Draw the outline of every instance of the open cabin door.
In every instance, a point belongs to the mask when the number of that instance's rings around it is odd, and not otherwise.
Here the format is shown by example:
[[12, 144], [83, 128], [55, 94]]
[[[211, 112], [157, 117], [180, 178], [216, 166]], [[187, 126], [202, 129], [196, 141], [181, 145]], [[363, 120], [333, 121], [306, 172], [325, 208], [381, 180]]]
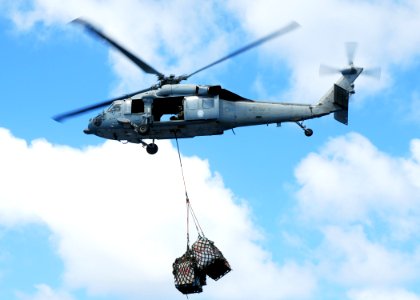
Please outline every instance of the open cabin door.
[[206, 120], [215, 119], [219, 118], [219, 96], [217, 95], [213, 97], [192, 96], [184, 97], [184, 118], [186, 121], [191, 120]]
[[131, 103], [131, 108], [130, 113], [133, 114], [137, 114], [144, 113], [144, 103], [142, 99], [132, 99], [134, 100], [129, 100]]

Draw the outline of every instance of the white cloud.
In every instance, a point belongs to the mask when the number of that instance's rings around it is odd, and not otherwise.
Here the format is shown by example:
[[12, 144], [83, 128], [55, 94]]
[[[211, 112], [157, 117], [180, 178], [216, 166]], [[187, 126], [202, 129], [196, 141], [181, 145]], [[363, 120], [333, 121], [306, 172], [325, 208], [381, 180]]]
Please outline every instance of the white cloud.
[[74, 299], [71, 295], [66, 292], [62, 291], [56, 291], [47, 285], [43, 284], [35, 285], [36, 291], [33, 295], [29, 295], [21, 292], [17, 292], [16, 295], [17, 299], [22, 300], [72, 300]]
[[420, 265], [419, 223], [420, 213], [420, 187], [418, 178], [420, 174], [420, 140], [412, 139], [410, 147], [411, 154], [406, 157], [394, 157], [379, 150], [366, 138], [356, 133], [350, 134], [332, 139], [316, 153], [311, 153], [301, 161], [294, 172], [299, 186], [296, 196], [298, 201], [297, 214], [297, 221], [302, 222], [320, 234], [319, 243], [313, 246], [318, 275], [330, 283], [356, 290], [367, 288], [369, 293], [353, 293], [351, 299], [365, 299], [373, 288], [380, 292], [385, 287], [395, 287], [402, 288], [418, 281]]
[[382, 300], [419, 300], [420, 296], [406, 290], [402, 289], [382, 288], [384, 289], [368, 289], [356, 290], [350, 291], [348, 296], [350, 300], [369, 300], [373, 299]]
[[417, 176], [420, 172], [418, 140], [412, 140], [411, 157], [407, 158], [397, 158], [390, 156], [376, 148], [368, 139], [356, 133], [352, 133], [345, 136], [332, 139], [317, 153], [311, 153], [304, 159], [296, 169], [295, 175], [301, 187], [297, 194], [300, 206], [306, 217], [341, 224], [348, 224], [352, 222], [372, 222], [376, 216], [396, 226], [391, 231], [396, 233], [401, 229], [401, 235], [406, 230], [393, 221], [410, 221], [411, 230], [413, 234], [418, 232], [419, 224], [416, 217], [420, 215], [419, 205], [420, 189]]
[[336, 226], [331, 226], [323, 229], [324, 239], [323, 243], [317, 250], [320, 262], [320, 269], [324, 276], [328, 278], [331, 282], [336, 282], [343, 286], [369, 286], [373, 287], [378, 286], [396, 286], [416, 280], [420, 274], [418, 270], [419, 268], [419, 262], [416, 258], [416, 253], [409, 253], [408, 251], [394, 250], [390, 246], [375, 242], [368, 238], [362, 226], [353, 226], [348, 229], [343, 229]]
[[[58, 253], [65, 265], [64, 284], [69, 289], [86, 288], [88, 292], [95, 294], [116, 294], [122, 297], [144, 297], [165, 298], [180, 295], [173, 286], [172, 263], [186, 249], [185, 200], [177, 153], [168, 141], [159, 142], [160, 150], [156, 156], [149, 156], [139, 145], [125, 145], [115, 142], [107, 142], [102, 145], [81, 150], [63, 146], [53, 145], [44, 140], [37, 140], [29, 144], [12, 136], [6, 129], [0, 129], [0, 143], [2, 147], [0, 181], [3, 185], [0, 195], [0, 215], [8, 218], [0, 218], [0, 222], [5, 226], [13, 226], [18, 223], [42, 222], [48, 226], [52, 232]], [[240, 203], [224, 185], [219, 175], [210, 173], [208, 162], [197, 157], [182, 157], [189, 195], [195, 211], [207, 236], [216, 242], [232, 265], [233, 271], [217, 283], [209, 282], [205, 289], [204, 297], [224, 299], [254, 299], [260, 296], [267, 299], [300, 298], [309, 296], [317, 284], [309, 267], [289, 260], [285, 265], [277, 265], [272, 261], [270, 253], [262, 249], [258, 242], [263, 237], [251, 220], [250, 212], [245, 203]], [[191, 239], [196, 237], [195, 230], [191, 225]]]

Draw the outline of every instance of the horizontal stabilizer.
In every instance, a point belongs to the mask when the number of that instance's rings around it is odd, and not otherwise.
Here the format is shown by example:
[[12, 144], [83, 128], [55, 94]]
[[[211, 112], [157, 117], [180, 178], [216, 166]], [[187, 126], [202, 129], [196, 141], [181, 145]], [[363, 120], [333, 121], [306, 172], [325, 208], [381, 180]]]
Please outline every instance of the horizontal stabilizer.
[[335, 84], [334, 87], [334, 105], [335, 105], [340, 109], [334, 112], [334, 119], [346, 125], [348, 125], [348, 115], [349, 95], [349, 91]]

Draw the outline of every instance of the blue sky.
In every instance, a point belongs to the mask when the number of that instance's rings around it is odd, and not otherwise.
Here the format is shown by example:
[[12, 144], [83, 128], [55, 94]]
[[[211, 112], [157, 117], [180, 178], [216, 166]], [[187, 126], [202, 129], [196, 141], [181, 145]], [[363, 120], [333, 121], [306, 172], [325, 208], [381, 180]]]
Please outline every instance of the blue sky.
[[339, 76], [318, 77], [320, 63], [344, 68], [346, 62], [344, 42], [358, 41], [355, 64], [364, 67], [382, 67], [381, 81], [361, 76], [356, 82], [356, 93], [351, 102], [349, 126], [343, 126], [330, 116], [306, 122], [315, 134], [308, 139], [295, 124], [240, 128], [220, 136], [180, 140], [190, 198], [206, 235], [216, 243], [231, 263], [233, 271], [218, 282], [209, 282], [197, 299], [420, 299], [420, 137], [420, 91], [418, 87], [420, 60], [420, 4], [416, 1], [293, 1], [209, 1], [199, 4], [190, 0], [162, 1], [74, 1], [67, 3], [52, 0], [4, 1], [0, 2], [1, 81], [0, 152], [0, 299], [47, 300], [182, 299], [182, 295], [173, 287], [171, 266], [174, 259], [184, 253], [186, 240], [183, 188], [174, 142], [159, 141], [159, 154], [150, 157], [139, 145], [128, 145], [84, 135], [82, 131], [94, 112], [59, 124], [50, 119], [53, 115], [152, 85], [156, 79], [141, 72], [123, 57], [69, 22], [76, 17], [86, 17], [163, 73], [189, 73], [237, 48], [294, 20], [302, 25], [298, 30], [191, 78], [190, 83], [219, 84], [245, 97], [274, 101], [315, 103]]

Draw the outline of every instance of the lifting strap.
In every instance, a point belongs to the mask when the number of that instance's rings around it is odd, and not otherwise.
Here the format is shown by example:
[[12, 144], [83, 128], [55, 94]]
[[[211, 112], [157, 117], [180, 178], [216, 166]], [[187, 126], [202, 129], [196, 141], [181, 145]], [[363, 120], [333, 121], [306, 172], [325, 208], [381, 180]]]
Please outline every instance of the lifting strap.
[[178, 139], [175, 131], [175, 137], [177, 148], [180, 165], [182, 178], [183, 180], [185, 195], [186, 199], [187, 219], [187, 250], [189, 250], [189, 220], [190, 214], [192, 218], [197, 231], [199, 235], [205, 237], [204, 233], [200, 225], [192, 207], [188, 196], [187, 188], [184, 174], [182, 161], [180, 153]]

